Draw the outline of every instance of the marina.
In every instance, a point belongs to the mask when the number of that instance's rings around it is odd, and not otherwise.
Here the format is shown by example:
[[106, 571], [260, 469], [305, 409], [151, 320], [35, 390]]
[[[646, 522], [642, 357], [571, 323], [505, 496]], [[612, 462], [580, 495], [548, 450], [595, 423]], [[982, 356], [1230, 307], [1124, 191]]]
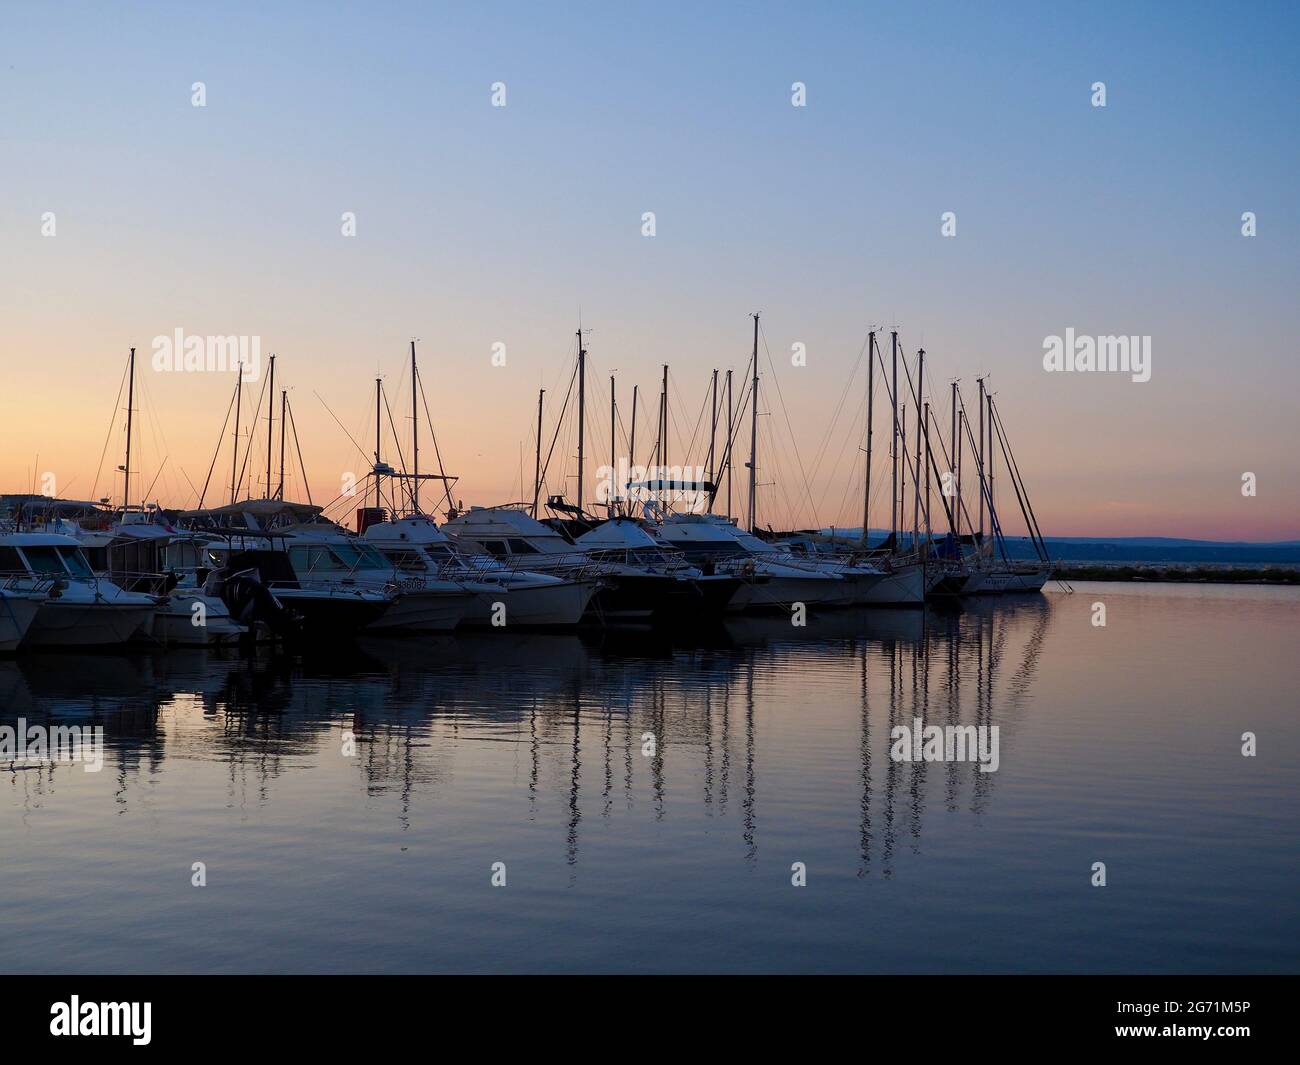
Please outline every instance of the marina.
[[[866, 416], [862, 475], [863, 525], [855, 534], [827, 527], [779, 532], [760, 524], [758, 426], [761, 373], [759, 315], [753, 315], [753, 347], [742, 393], [719, 410], [719, 370], [709, 374], [709, 432], [686, 445], [704, 453], [694, 481], [671, 476], [669, 367], [665, 364], [648, 464], [636, 466], [636, 388], [629, 435], [619, 437], [616, 382], [610, 378], [609, 464], [601, 470], [599, 499], [586, 497], [586, 346], [579, 330], [571, 382], [544, 461], [543, 396], [539, 395], [532, 503], [460, 508], [430, 427], [439, 473], [420, 469], [421, 380], [414, 341], [410, 346], [411, 429], [405, 445], [390, 416], [391, 439], [383, 435], [384, 381], [376, 378], [373, 465], [364, 483], [322, 506], [285, 499], [287, 436], [302, 455], [285, 390], [281, 392], [276, 473], [275, 354], [249, 419], [266, 423], [262, 498], [244, 493], [256, 433], [241, 434], [246, 381], [238, 374], [225, 421], [233, 410], [230, 503], [204, 506], [220, 446], [195, 507], [168, 507], [132, 494], [135, 426], [136, 349], [128, 357], [120, 505], [34, 496], [6, 496], [0, 568], [7, 622], [0, 650], [145, 644], [171, 648], [264, 640], [329, 642], [367, 634], [405, 635], [479, 627], [561, 628], [579, 625], [699, 626], [744, 611], [783, 612], [801, 620], [808, 609], [920, 608], [930, 598], [1037, 593], [1048, 583], [1053, 564], [991, 393], [979, 378], [977, 416], [969, 416], [957, 382], [951, 383], [949, 441], [933, 429], [923, 350], [900, 362], [899, 332], [891, 330], [889, 371], [872, 329], [850, 379], [866, 374]], [[889, 530], [873, 543], [870, 532], [877, 366], [888, 402]], [[999, 455], [1037, 561], [1012, 560], [1007, 553], [993, 488]], [[576, 500], [543, 491], [548, 475], [569, 482], [551, 463], [571, 400], [577, 422]], [[747, 517], [730, 514], [735, 451], [742, 443], [746, 409], [749, 421]], [[426, 511], [425, 481], [442, 486], [443, 522]], [[917, 415], [909, 451], [904, 384]], [[645, 476], [614, 483], [615, 470]], [[724, 479], [728, 513], [717, 513]], [[386, 447], [412, 465], [393, 466]], [[356, 526], [340, 521], [352, 508]]]

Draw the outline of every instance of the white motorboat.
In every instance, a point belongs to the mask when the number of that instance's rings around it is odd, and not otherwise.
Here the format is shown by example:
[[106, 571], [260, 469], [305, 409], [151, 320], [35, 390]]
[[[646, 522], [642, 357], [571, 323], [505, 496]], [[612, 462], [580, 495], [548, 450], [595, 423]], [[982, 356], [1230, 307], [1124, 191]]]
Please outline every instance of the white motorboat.
[[9, 576], [8, 587], [24, 591], [47, 592], [20, 646], [24, 647], [102, 646], [125, 643], [152, 622], [157, 603], [151, 595], [126, 591], [107, 578], [96, 576], [75, 538], [49, 533], [13, 533], [0, 536], [0, 572]]
[[[601, 584], [597, 578], [574, 578], [513, 568], [487, 554], [467, 554], [428, 517], [416, 515], [371, 524], [364, 530], [363, 539], [382, 553], [399, 573], [429, 579], [452, 578], [476, 596], [462, 623], [477, 626], [492, 625], [495, 618], [509, 626], [562, 627], [577, 625]], [[504, 605], [504, 615], [496, 606]]]
[[0, 652], [14, 652], [26, 635], [48, 593], [44, 591], [17, 587], [17, 581], [12, 577], [0, 589]]

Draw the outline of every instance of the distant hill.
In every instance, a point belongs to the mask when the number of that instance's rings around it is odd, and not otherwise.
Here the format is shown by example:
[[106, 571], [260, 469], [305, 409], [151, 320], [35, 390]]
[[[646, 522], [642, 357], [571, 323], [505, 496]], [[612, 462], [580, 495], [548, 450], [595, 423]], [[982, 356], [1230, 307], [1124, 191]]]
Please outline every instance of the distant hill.
[[[1183, 564], [1257, 565], [1300, 565], [1300, 541], [1263, 542], [1217, 541], [1164, 537], [1046, 537], [1046, 543], [1053, 558], [1061, 561], [1115, 563], [1139, 562]], [[1031, 542], [1025, 537], [1007, 537], [1007, 555], [1013, 559], [1031, 559], [1036, 556]], [[836, 529], [840, 535], [860, 536], [860, 529]], [[871, 540], [876, 543], [887, 534], [882, 530], [871, 530]]]

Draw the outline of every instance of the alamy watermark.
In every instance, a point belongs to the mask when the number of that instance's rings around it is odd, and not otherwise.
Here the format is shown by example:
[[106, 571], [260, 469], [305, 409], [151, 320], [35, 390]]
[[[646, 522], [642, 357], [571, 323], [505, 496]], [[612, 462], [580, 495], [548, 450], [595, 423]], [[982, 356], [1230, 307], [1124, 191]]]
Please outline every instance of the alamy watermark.
[[152, 366], [156, 372], [238, 372], [244, 382], [256, 381], [260, 377], [261, 361], [261, 336], [208, 336], [186, 335], [183, 329], [178, 327], [173, 334], [156, 336], [152, 342]]
[[1043, 342], [1043, 367], [1046, 372], [1117, 372], [1130, 373], [1134, 382], [1145, 383], [1151, 379], [1151, 336], [1077, 336], [1072, 328], [1067, 328], [1064, 336], [1048, 335]]
[[630, 464], [626, 457], [620, 457], [617, 466], [601, 465], [597, 471], [597, 502], [603, 504], [622, 502], [636, 503], [649, 502], [682, 504], [680, 508], [689, 513], [702, 513], [707, 509], [709, 494], [705, 479], [705, 466], [643, 466]]
[[85, 772], [99, 772], [104, 766], [104, 730], [102, 726], [56, 726], [28, 725], [25, 718], [19, 717], [14, 725], [0, 725], [0, 768], [13, 770], [41, 765], [82, 763]]
[[913, 718], [913, 726], [899, 725], [890, 730], [890, 758], [897, 762], [978, 762], [980, 773], [996, 772], [1000, 764], [999, 743], [999, 726], [925, 725], [922, 718]]

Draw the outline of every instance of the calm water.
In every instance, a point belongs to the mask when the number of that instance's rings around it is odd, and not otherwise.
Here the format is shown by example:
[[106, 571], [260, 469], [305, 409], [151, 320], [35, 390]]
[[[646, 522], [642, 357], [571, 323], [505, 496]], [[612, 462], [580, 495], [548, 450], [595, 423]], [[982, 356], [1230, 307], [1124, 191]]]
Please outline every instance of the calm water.
[[[320, 661], [294, 662], [268, 654], [56, 655], [0, 661], [2, 722], [103, 724], [109, 749], [102, 773], [66, 765], [0, 772], [0, 971], [1079, 971], [1300, 971], [1300, 594], [1297, 590], [1091, 584], [1018, 602], [986, 603], [959, 613], [829, 615], [798, 631], [782, 620], [744, 620], [709, 638], [678, 645], [643, 635], [463, 637], [365, 643]], [[889, 728], [919, 715], [931, 722], [1000, 726], [1000, 768], [891, 762]], [[1092, 862], [1106, 862], [1108, 886], [1090, 886]], [[1241, 756], [1244, 731], [1258, 736], [1258, 757]], [[507, 886], [490, 886], [491, 864], [505, 862]], [[791, 886], [793, 862], [807, 864], [807, 887]], [[195, 861], [207, 864], [207, 887], [190, 886]], [[1107, 626], [1091, 625], [1095, 601], [1107, 604]], [[643, 733], [659, 739], [654, 757], [642, 755]]]

